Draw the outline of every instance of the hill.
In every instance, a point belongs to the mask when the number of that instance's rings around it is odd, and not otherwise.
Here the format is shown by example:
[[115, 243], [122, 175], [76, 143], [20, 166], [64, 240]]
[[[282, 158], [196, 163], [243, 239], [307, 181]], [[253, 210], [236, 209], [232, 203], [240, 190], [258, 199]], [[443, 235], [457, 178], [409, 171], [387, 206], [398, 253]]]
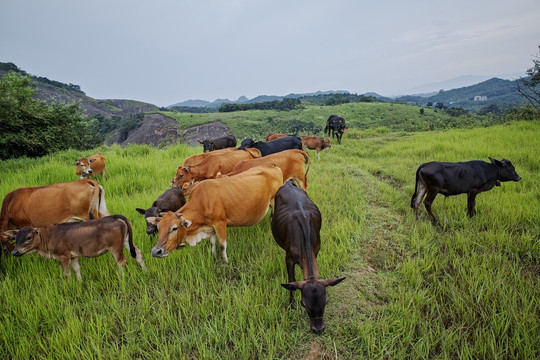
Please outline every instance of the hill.
[[491, 106], [495, 106], [502, 110], [519, 107], [525, 103], [524, 99], [518, 92], [514, 81], [496, 78], [492, 78], [474, 85], [445, 91], [442, 90], [431, 96], [427, 96], [411, 95], [398, 97], [396, 100], [415, 103], [423, 106], [429, 103], [440, 103], [446, 106], [457, 107], [472, 111], [478, 112]]
[[65, 104], [75, 102], [80, 103], [85, 114], [89, 116], [94, 116], [99, 115], [107, 118], [116, 117], [126, 117], [151, 111], [157, 111], [158, 107], [152, 104], [133, 100], [110, 99], [100, 100], [94, 99], [86, 95], [80, 88], [80, 86], [72, 84], [66, 84], [43, 77], [36, 76], [29, 74], [12, 63], [4, 63], [0, 62], [0, 77], [2, 77], [10, 71], [16, 72], [24, 76], [30, 75], [36, 86], [37, 91], [34, 97], [47, 102], [56, 102]]

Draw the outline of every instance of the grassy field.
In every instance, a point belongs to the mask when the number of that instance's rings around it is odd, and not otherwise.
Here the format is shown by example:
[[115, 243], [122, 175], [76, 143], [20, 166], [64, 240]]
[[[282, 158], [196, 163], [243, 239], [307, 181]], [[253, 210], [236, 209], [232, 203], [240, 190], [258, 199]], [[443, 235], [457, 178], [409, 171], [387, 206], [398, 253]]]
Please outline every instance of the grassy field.
[[[539, 122], [519, 122], [509, 125], [411, 134], [390, 132], [386, 129], [363, 131], [353, 129], [343, 137], [342, 145], [323, 150], [320, 161], [312, 154], [308, 193], [323, 215], [322, 246], [318, 259], [321, 277], [348, 276], [344, 282], [328, 290], [325, 333], [317, 336], [309, 331], [309, 321], [302, 306], [288, 308], [288, 292], [279, 285], [287, 280], [283, 251], [273, 241], [268, 216], [253, 227], [228, 229], [228, 266], [211, 255], [209, 241], [178, 251], [163, 259], [151, 258], [150, 251], [156, 241], [146, 236], [144, 220], [134, 209], [147, 206], [166, 189], [178, 163], [201, 149], [177, 145], [161, 150], [145, 146], [98, 148], [107, 158], [107, 179], [98, 179], [105, 189], [109, 213], [126, 215], [133, 224], [136, 245], [142, 250], [149, 271], [145, 274], [131, 257], [122, 277], [111, 255], [81, 260], [82, 283], [73, 276], [65, 281], [59, 263], [33, 254], [19, 258], [3, 256], [0, 285], [0, 358], [19, 359], [37, 358], [118, 359], [148, 358], [247, 359], [253, 358], [368, 359], [484, 358], [489, 359], [531, 359], [539, 357], [540, 193]], [[427, 161], [487, 160], [487, 156], [511, 159], [522, 179], [519, 183], [505, 183], [477, 197], [477, 215], [471, 219], [466, 218], [466, 196], [437, 197], [432, 208], [440, 223], [432, 227], [422, 206], [418, 223], [409, 207], [417, 165]], [[0, 162], [0, 198], [15, 188], [76, 180], [73, 163], [81, 153], [69, 151], [38, 159], [23, 159]]]

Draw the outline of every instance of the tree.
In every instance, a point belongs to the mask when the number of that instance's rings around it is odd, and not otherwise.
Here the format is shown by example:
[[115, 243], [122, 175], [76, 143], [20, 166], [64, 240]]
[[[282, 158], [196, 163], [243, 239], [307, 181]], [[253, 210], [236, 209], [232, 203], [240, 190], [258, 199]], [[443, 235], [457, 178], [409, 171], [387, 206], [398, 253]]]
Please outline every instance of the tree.
[[528, 100], [529, 102], [535, 109], [540, 110], [540, 45], [539, 47], [539, 51], [533, 60], [533, 66], [527, 70], [527, 78], [522, 77], [518, 80], [516, 82], [518, 92]]

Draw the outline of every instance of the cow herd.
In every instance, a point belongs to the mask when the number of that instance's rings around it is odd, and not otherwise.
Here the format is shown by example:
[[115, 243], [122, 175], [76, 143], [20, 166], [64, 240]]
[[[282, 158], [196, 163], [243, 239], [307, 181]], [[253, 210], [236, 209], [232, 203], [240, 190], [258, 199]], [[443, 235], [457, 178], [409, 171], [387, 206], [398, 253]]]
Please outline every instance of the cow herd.
[[[323, 314], [326, 302], [325, 288], [339, 283], [345, 278], [320, 279], [316, 258], [321, 246], [320, 231], [322, 221], [320, 211], [307, 194], [310, 159], [305, 149], [315, 149], [319, 159], [321, 150], [331, 146], [329, 138], [280, 134], [269, 134], [265, 142], [246, 139], [236, 148], [236, 139], [230, 135], [223, 138], [201, 140], [204, 152], [185, 159], [170, 182], [171, 187], [158, 197], [149, 209], [137, 208], [137, 212], [145, 217], [147, 235], [157, 234], [157, 242], [150, 252], [153, 257], [161, 258], [186, 245], [194, 246], [203, 239], [209, 239], [212, 245], [212, 253], [217, 255], [216, 242], [223, 260], [227, 264], [227, 228], [249, 226], [261, 222], [270, 207], [272, 234], [277, 244], [285, 250], [285, 259], [289, 282], [281, 285], [291, 292], [289, 301], [293, 302], [293, 291], [300, 290], [303, 305], [309, 315], [311, 330], [317, 334], [324, 330]], [[76, 161], [76, 173], [81, 179], [74, 182], [15, 189], [4, 197], [0, 214], [0, 238], [3, 246], [17, 257], [29, 253], [37, 253], [44, 257], [57, 259], [62, 265], [66, 278], [70, 273], [70, 262], [79, 280], [81, 278], [78, 257], [96, 257], [110, 251], [121, 271], [126, 262], [122, 249], [127, 249], [145, 271], [146, 267], [140, 250], [134, 245], [132, 228], [127, 218], [121, 215], [109, 215], [105, 202], [104, 189], [92, 178], [97, 175], [105, 176], [105, 158], [99, 153]], [[416, 173], [416, 187], [410, 203], [418, 219], [418, 207], [423, 200], [430, 219], [437, 222], [431, 210], [431, 205], [438, 192], [446, 196], [468, 193], [468, 216], [474, 215], [475, 198], [478, 193], [489, 190], [504, 181], [520, 181], [519, 177], [510, 161], [503, 159], [499, 161], [490, 158], [491, 162], [475, 161], [456, 163], [433, 162], [420, 165]], [[331, 115], [324, 131], [336, 137], [340, 144], [346, 122], [339, 115]], [[295, 281], [294, 266], [299, 265], [303, 272], [303, 281]]]

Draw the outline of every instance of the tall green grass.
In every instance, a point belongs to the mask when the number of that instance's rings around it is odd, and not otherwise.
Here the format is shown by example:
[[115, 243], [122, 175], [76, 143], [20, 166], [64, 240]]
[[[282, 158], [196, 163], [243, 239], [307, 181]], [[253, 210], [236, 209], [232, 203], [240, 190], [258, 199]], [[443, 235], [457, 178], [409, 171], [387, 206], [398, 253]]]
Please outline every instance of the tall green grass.
[[[211, 254], [209, 241], [174, 252], [165, 259], [151, 258], [150, 251], [156, 241], [145, 234], [145, 222], [135, 207], [148, 207], [168, 186], [168, 182], [184, 158], [201, 150], [179, 145], [160, 150], [146, 146], [98, 148], [107, 157], [107, 179], [100, 178], [111, 214], [123, 214], [133, 223], [135, 243], [142, 251], [149, 271], [145, 274], [131, 257], [122, 276], [110, 254], [81, 261], [82, 283], [75, 276], [65, 281], [59, 263], [34, 254], [21, 257], [3, 257], [0, 285], [0, 358], [127, 358], [303, 358], [310, 349], [328, 358], [450, 358], [531, 359], [540, 357], [539, 303], [538, 279], [540, 266], [539, 144], [540, 124], [523, 122], [506, 126], [414, 134], [353, 130], [344, 136], [342, 145], [323, 150], [320, 162], [312, 155], [308, 193], [323, 215], [322, 246], [318, 259], [321, 277], [348, 276], [344, 282], [328, 290], [329, 301], [325, 316], [327, 329], [321, 336], [310, 333], [307, 315], [300, 305], [288, 309], [288, 293], [279, 285], [287, 280], [284, 253], [273, 241], [268, 216], [252, 228], [228, 228], [228, 266]], [[465, 196], [436, 198], [433, 209], [441, 224], [433, 228], [422, 207], [420, 220], [416, 222], [409, 206], [417, 165], [430, 160], [453, 161], [480, 159], [487, 160], [487, 156], [511, 159], [523, 181], [505, 184], [477, 197], [477, 216], [467, 219]], [[73, 150], [38, 159], [19, 159], [0, 162], [0, 198], [15, 188], [77, 180], [73, 163], [81, 154]]]

